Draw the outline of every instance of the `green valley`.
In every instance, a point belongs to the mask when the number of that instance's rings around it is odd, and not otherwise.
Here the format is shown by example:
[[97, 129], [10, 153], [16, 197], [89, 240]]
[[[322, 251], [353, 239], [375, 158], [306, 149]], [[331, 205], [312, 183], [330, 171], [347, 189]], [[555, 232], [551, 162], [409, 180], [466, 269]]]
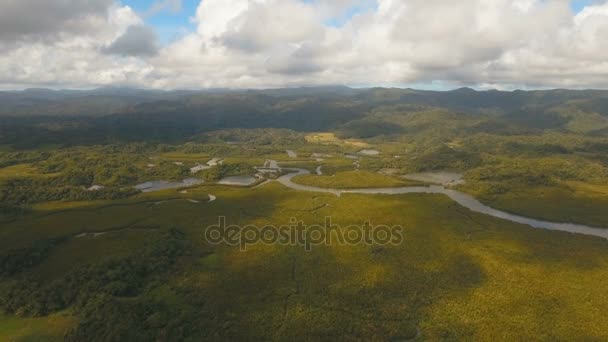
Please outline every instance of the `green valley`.
[[[63, 95], [50, 99], [49, 109], [40, 115], [38, 106], [5, 107], [0, 114], [0, 339], [10, 341], [373, 340], [608, 340], [608, 298], [602, 285], [608, 281], [608, 92], [552, 90], [527, 92], [473, 91], [467, 88], [443, 93], [402, 89], [332, 87], [276, 90], [160, 93], [157, 99], [146, 91], [133, 91], [129, 107], [108, 112], [88, 106], [81, 114]], [[204, 232], [221, 218], [240, 229], [305, 223], [304, 236], [329, 219], [341, 232], [358, 225], [403, 226], [403, 240], [400, 244], [334, 243], [314, 245], [309, 252], [300, 245], [254, 241], [245, 251], [232, 244], [210, 242]], [[459, 179], [446, 181], [412, 180], [412, 174], [441, 175], [449, 173]], [[512, 216], [553, 224], [572, 224], [561, 231], [519, 221]], [[469, 207], [448, 194], [479, 200]], [[57, 110], [69, 102], [69, 115]], [[71, 96], [97, 96], [75, 91]], [[586, 225], [593, 234], [579, 234]], [[23, 91], [3, 96], [25, 96]]]

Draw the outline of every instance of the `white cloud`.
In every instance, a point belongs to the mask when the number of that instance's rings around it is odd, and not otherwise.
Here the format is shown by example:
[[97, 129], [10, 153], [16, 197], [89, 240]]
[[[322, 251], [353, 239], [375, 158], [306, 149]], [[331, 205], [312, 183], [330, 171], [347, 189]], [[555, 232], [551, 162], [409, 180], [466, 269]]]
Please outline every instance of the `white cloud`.
[[142, 76], [150, 67], [140, 60], [133, 58], [119, 58], [105, 55], [101, 51], [103, 47], [108, 46], [127, 31], [130, 26], [143, 24], [141, 20], [130, 8], [110, 3], [95, 16], [88, 16], [86, 20], [82, 20], [79, 29], [67, 30], [65, 25], [57, 23], [55, 31], [50, 29], [37, 35], [29, 34], [27, 41], [1, 40], [7, 48], [0, 56], [0, 82], [5, 88], [10, 87], [19, 88], [37, 86], [66, 87], [86, 87], [116, 83], [137, 85], [144, 81]]
[[[5, 87], [41, 85], [72, 86], [94, 86], [114, 84], [166, 88], [234, 87], [272, 87], [321, 84], [380, 85], [400, 85], [439, 82], [451, 85], [493, 86], [504, 88], [524, 86], [537, 87], [608, 87], [608, 1], [600, 1], [576, 14], [571, 11], [568, 0], [467, 0], [455, 1], [433, 0], [242, 0], [205, 0], [201, 2], [194, 17], [197, 29], [156, 52], [153, 32], [148, 28], [133, 33], [133, 27], [142, 28], [143, 20], [129, 8], [111, 0], [96, 0], [98, 7], [75, 6], [73, 17], [57, 16], [39, 27], [28, 25], [15, 25], [0, 37], [0, 83]], [[181, 5], [181, 1], [157, 1], [162, 8]], [[112, 47], [122, 48], [114, 51], [118, 56], [105, 54]], [[332, 18], [340, 18], [340, 26], [331, 25]], [[70, 1], [47, 0], [52, 3], [66, 3]], [[11, 7], [12, 12], [26, 13]]]
[[0, 43], [4, 44], [24, 40], [35, 41], [47, 38], [54, 38], [57, 34], [77, 31], [82, 32], [89, 32], [91, 28], [91, 23], [105, 19], [107, 15], [107, 8], [112, 4], [112, 0], [92, 0], [88, 1], [74, 0], [50, 1], [26, 0], [5, 0], [0, 5]]
[[129, 56], [138, 57], [143, 57], [156, 55], [159, 49], [158, 42], [158, 38], [155, 31], [151, 28], [144, 25], [133, 25], [128, 27], [124, 34], [119, 37], [107, 46], [100, 49], [104, 53], [127, 57]]

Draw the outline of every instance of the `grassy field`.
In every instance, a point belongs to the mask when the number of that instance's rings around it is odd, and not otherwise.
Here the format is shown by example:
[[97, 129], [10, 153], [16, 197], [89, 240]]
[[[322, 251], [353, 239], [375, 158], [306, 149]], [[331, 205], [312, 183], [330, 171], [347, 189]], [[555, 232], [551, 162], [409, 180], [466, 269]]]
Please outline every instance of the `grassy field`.
[[51, 177], [55, 174], [43, 174], [39, 172], [36, 168], [28, 164], [18, 164], [16, 165], [8, 166], [0, 169], [0, 180], [5, 179], [13, 178], [34, 177]]
[[370, 188], [393, 187], [416, 185], [420, 185], [421, 183], [413, 181], [403, 180], [388, 176], [372, 172], [361, 170], [350, 171], [338, 172], [334, 175], [328, 176], [320, 175], [303, 175], [294, 177], [293, 182], [300, 184], [320, 187], [325, 188], [348, 189], [351, 188]]
[[4, 315], [0, 315], [0, 340], [5, 341], [25, 342], [42, 341], [63, 341], [63, 337], [65, 333], [74, 323], [74, 318], [66, 313], [59, 313], [47, 317], [31, 318], [20, 318]]
[[337, 137], [334, 133], [328, 132], [321, 132], [317, 133], [313, 133], [306, 135], [305, 139], [308, 143], [317, 144], [322, 144], [344, 146], [354, 148], [365, 148], [370, 146], [369, 144], [361, 140], [357, 139], [341, 139]]
[[[60, 209], [41, 207], [31, 216], [4, 225], [0, 242], [2, 251], [25, 245], [36, 239], [62, 239], [41, 262], [20, 275], [31, 281], [51, 282], [86, 264], [101, 262], [106, 258], [120, 259], [141, 253], [145, 246], [170, 228], [178, 228], [191, 244], [191, 251], [179, 258], [166, 273], [144, 283], [144, 290], [129, 298], [115, 297], [112, 303], [122, 310], [119, 318], [76, 313], [73, 317], [56, 314], [39, 318], [0, 316], [0, 336], [5, 340], [53, 340], [69, 328], [73, 331], [94, 327], [99, 335], [139, 330], [173, 339], [183, 330], [194, 339], [353, 339], [376, 340], [413, 338], [419, 333], [422, 340], [608, 340], [608, 327], [603, 323], [608, 311], [608, 296], [600, 284], [608, 282], [608, 242], [596, 238], [539, 230], [470, 212], [443, 196], [419, 194], [388, 196], [345, 195], [340, 198], [330, 195], [295, 192], [275, 182], [258, 188], [246, 189], [203, 185], [182, 194], [172, 190], [139, 196], [112, 206], [84, 202]], [[226, 216], [229, 224], [287, 224], [292, 216], [308, 224], [321, 224], [327, 215], [342, 228], [369, 221], [373, 224], [400, 225], [405, 228], [405, 240], [401, 245], [380, 247], [339, 245], [317, 246], [307, 253], [302, 246], [254, 245], [244, 252], [235, 247], [207, 244], [203, 238], [204, 227], [217, 222], [218, 216]], [[216, 195], [215, 202], [190, 203], [185, 198], [205, 198], [209, 192]], [[75, 237], [84, 232], [109, 232], [98, 236]], [[150, 305], [151, 309], [138, 309], [143, 305]]]

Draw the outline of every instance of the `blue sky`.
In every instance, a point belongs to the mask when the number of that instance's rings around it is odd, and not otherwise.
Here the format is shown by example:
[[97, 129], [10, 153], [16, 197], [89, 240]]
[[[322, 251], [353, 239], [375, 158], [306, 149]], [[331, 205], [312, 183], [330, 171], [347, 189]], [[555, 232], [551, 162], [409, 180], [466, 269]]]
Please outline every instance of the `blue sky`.
[[579, 12], [586, 6], [598, 1], [590, 0], [572, 0], [571, 2], [571, 6], [574, 12], [578, 13]]
[[327, 25], [335, 27], [341, 27], [356, 15], [365, 12], [369, 11], [373, 11], [377, 8], [377, 4], [369, 2], [360, 5], [354, 6], [346, 10], [346, 12], [339, 16], [329, 19], [326, 23]]
[[[170, 41], [180, 36], [184, 30], [195, 30], [195, 25], [191, 22], [191, 18], [195, 15], [200, 0], [182, 0], [182, 7], [181, 11], [174, 13], [167, 10], [158, 12], [154, 15], [145, 17], [146, 23], [156, 28], [163, 42]], [[371, 1], [364, 1], [363, 3], [352, 7], [339, 16], [330, 19], [325, 22], [328, 26], [339, 27], [346, 23], [354, 16], [360, 13], [374, 10], [377, 6]], [[122, 3], [129, 6], [139, 13], [146, 13], [156, 1], [150, 0], [121, 0]], [[305, 2], [314, 2], [314, 0], [301, 0]]]
[[[200, 0], [182, 0], [182, 9], [174, 13], [168, 10], [161, 11], [155, 14], [147, 16], [142, 15], [148, 24], [156, 28], [161, 40], [165, 43], [178, 38], [186, 31], [192, 31], [196, 29], [195, 25], [191, 22], [191, 18], [195, 15]], [[145, 14], [155, 2], [150, 0], [121, 0], [122, 3], [129, 6], [139, 13]]]

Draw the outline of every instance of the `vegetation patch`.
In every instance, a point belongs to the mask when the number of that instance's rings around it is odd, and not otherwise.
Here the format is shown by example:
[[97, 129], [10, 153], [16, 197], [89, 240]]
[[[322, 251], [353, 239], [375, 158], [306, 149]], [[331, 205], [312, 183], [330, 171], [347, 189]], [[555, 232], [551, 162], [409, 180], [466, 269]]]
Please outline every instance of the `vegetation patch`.
[[420, 185], [421, 183], [413, 181], [403, 180], [388, 176], [372, 172], [360, 170], [353, 171], [338, 172], [334, 175], [328, 176], [320, 175], [305, 175], [297, 176], [292, 179], [294, 183], [305, 185], [315, 186], [325, 188], [347, 189], [362, 188], [402, 187], [400, 186]]

